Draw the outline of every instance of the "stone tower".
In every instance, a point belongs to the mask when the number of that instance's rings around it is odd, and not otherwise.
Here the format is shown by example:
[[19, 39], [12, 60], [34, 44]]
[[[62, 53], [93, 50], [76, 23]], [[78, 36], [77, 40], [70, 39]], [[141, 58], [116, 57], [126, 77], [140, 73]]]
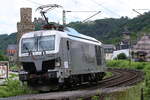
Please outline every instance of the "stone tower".
[[28, 23], [32, 22], [32, 9], [30, 8], [21, 8], [20, 10], [21, 22], [24, 23]]
[[17, 42], [18, 42], [20, 38], [24, 33], [34, 31], [35, 27], [35, 26], [32, 21], [32, 9], [30, 8], [21, 8], [20, 11], [20, 22], [17, 23], [17, 31], [18, 29], [17, 38]]

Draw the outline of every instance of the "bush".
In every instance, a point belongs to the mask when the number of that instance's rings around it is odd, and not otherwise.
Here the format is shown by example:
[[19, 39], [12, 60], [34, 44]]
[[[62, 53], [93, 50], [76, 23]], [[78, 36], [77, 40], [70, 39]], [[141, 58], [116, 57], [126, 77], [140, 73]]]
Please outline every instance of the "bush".
[[10, 66], [10, 70], [13, 71], [17, 72], [17, 71], [21, 70], [19, 69], [21, 68], [16, 65], [12, 65], [14, 66]]
[[19, 80], [15, 80], [10, 79], [6, 80], [6, 83], [5, 81], [6, 86], [1, 86], [0, 89], [0, 97], [4, 97], [13, 96], [24, 94], [35, 93], [37, 92], [31, 90], [31, 89], [28, 88], [26, 84], [22, 84]]
[[8, 58], [5, 56], [1, 54], [0, 55], [0, 61], [8, 61]]
[[90, 99], [93, 100], [100, 100], [100, 97], [98, 96], [94, 96]]
[[127, 59], [127, 58], [126, 54], [122, 53], [121, 53], [117, 55], [117, 59]]
[[121, 60], [111, 60], [113, 61], [108, 61], [106, 65], [109, 67], [115, 67], [124, 68], [128, 68], [129, 66], [129, 61]]

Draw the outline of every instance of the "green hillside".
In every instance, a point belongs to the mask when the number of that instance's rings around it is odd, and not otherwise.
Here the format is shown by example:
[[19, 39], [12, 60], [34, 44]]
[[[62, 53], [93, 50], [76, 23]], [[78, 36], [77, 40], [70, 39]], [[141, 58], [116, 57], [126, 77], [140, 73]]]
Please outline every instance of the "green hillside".
[[[150, 33], [150, 12], [149, 12], [132, 19], [130, 19], [127, 17], [122, 17], [117, 19], [111, 18], [103, 19], [99, 19], [97, 20], [84, 23], [80, 22], [72, 22], [67, 25], [68, 26], [75, 28], [78, 31], [83, 34], [91, 36], [96, 38], [104, 43], [112, 43], [114, 44], [120, 41], [122, 37], [122, 32], [124, 32], [126, 28], [127, 29], [131, 32], [132, 39], [136, 39], [138, 35], [139, 36], [144, 33], [145, 34], [146, 32], [146, 34]], [[0, 35], [0, 40], [1, 44], [0, 46], [0, 50], [4, 51], [6, 48], [8, 44], [12, 44], [16, 43], [16, 33], [13, 33], [9, 35], [6, 34]], [[41, 25], [36, 25], [36, 30], [39, 30]]]
[[110, 18], [108, 19], [102, 19], [96, 20], [92, 22], [83, 23], [81, 22], [73, 22], [68, 25], [72, 27], [73, 27], [80, 32], [85, 34], [96, 38], [102, 41], [104, 42], [102, 43], [112, 43], [114, 44], [121, 40], [123, 34], [122, 33], [126, 30], [124, 29], [128, 29], [131, 33], [132, 38], [134, 39], [138, 36], [144, 33], [148, 34], [149, 32], [150, 34], [150, 11], [149, 13], [145, 13], [145, 14], [132, 19], [130, 19], [127, 17], [123, 17], [119, 19]]
[[[102, 19], [96, 20], [92, 22], [88, 22], [84, 23], [80, 22], [73, 22], [68, 25], [74, 28], [80, 32], [81, 33], [97, 38], [99, 40], [103, 41], [105, 43], [114, 43], [118, 42], [121, 36], [121, 34], [125, 25], [126, 25], [129, 20], [126, 16], [125, 18], [123, 17], [119, 19], [108, 18], [110, 19]], [[118, 33], [119, 34], [119, 38], [118, 35]]]
[[7, 34], [0, 35], [0, 44], [1, 42], [0, 47], [0, 51], [3, 53], [5, 53], [6, 47], [7, 49], [8, 44], [15, 44], [16, 42], [16, 33], [13, 33], [9, 35]]

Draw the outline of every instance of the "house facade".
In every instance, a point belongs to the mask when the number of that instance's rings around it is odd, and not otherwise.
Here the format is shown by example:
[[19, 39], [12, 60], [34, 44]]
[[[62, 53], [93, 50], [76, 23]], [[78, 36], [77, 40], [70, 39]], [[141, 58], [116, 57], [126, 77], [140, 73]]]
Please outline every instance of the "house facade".
[[103, 46], [105, 54], [105, 59], [108, 60], [112, 60], [113, 52], [116, 48], [115, 49], [115, 45], [109, 44], [104, 44]]
[[135, 61], [150, 61], [150, 35], [145, 35], [142, 37], [141, 38], [137, 43], [137, 44], [133, 46], [132, 54]]
[[17, 45], [13, 44], [9, 45], [8, 45], [6, 52], [9, 60], [11, 62], [16, 62], [17, 58]]

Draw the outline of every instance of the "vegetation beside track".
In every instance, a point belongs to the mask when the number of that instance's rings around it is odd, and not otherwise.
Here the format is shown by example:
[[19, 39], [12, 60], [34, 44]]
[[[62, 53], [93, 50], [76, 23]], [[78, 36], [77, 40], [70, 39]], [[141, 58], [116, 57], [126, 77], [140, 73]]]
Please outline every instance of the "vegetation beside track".
[[10, 79], [6, 80], [5, 85], [6, 86], [0, 86], [0, 97], [6, 97], [19, 95], [26, 94], [35, 93], [35, 91], [32, 91], [32, 90], [28, 88], [26, 84], [22, 85], [20, 81], [19, 80], [15, 80]]
[[106, 72], [106, 76], [102, 79], [105, 79], [112, 76], [114, 74], [111, 72]]
[[[145, 72], [144, 90], [144, 92], [145, 98], [149, 98], [150, 96], [150, 62], [130, 62], [127, 60], [113, 60], [111, 61], [107, 61], [107, 66], [111, 67], [124, 68], [137, 69], [141, 70]], [[14, 77], [17, 77], [17, 75], [14, 74], [10, 75], [12, 77], [10, 78], [7, 80], [6, 79], [5, 86], [0, 86], [0, 97], [6, 97], [20, 95], [25, 94], [36, 93], [36, 91], [33, 91], [29, 88], [28, 88], [26, 84], [22, 84], [19, 80], [13, 80]], [[108, 72], [107, 73], [107, 74], [105, 78], [112, 76], [112, 73]], [[150, 99], [146, 99], [144, 100], [148, 100]]]
[[110, 67], [125, 68], [136, 69], [141, 70], [145, 73], [144, 88], [144, 94], [145, 100], [149, 100], [150, 96], [150, 62], [132, 62], [131, 60], [131, 62], [127, 60], [114, 60], [110, 61], [107, 61], [107, 66]]
[[0, 86], [0, 98], [14, 96], [26, 94], [37, 93], [37, 92], [30, 89], [27, 85], [28, 84], [23, 84], [18, 80], [16, 79], [18, 79], [18, 75], [14, 73], [10, 73], [9, 76], [9, 78], [5, 80], [4, 84]]

